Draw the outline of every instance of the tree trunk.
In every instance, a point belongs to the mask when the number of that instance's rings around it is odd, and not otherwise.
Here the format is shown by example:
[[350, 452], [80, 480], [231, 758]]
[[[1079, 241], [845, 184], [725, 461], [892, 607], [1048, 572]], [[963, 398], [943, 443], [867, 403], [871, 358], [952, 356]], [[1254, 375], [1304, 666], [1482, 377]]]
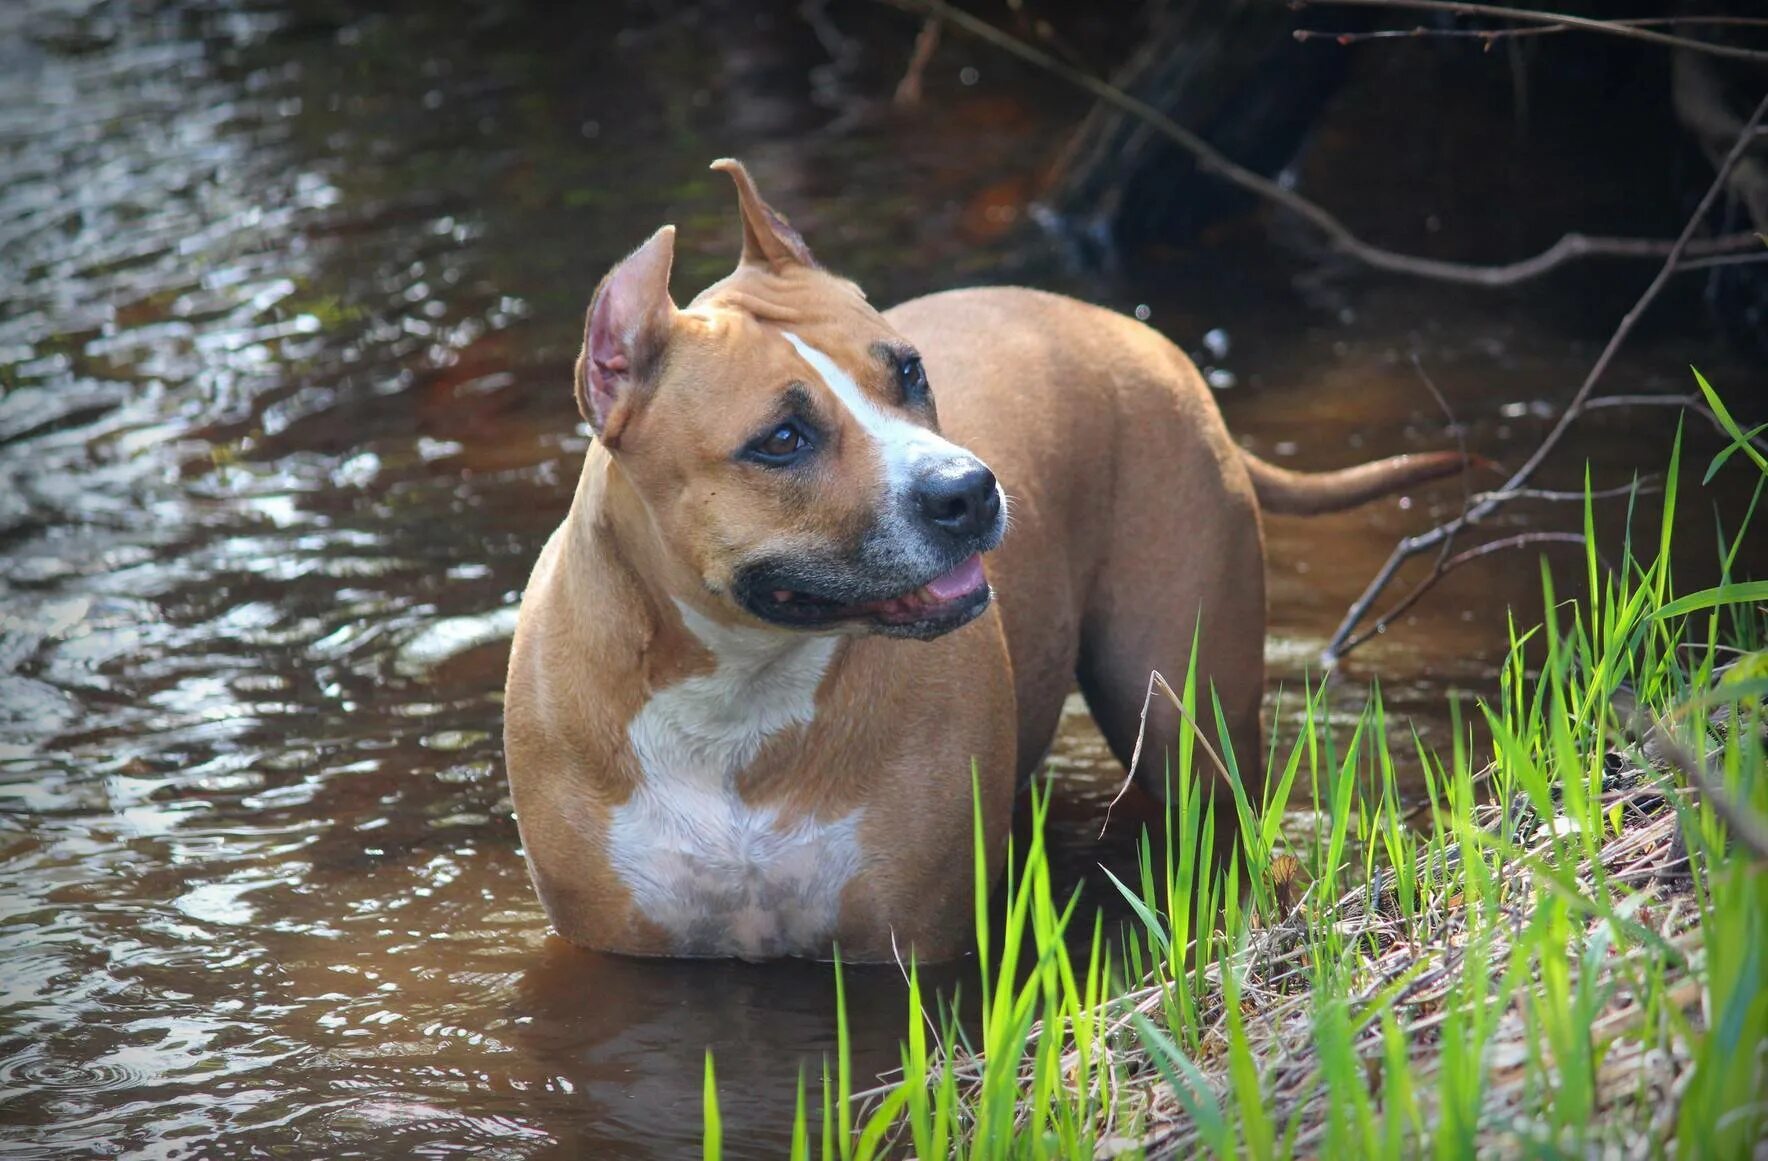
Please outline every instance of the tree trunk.
[[[1113, 84], [1194, 130], [1234, 160], [1269, 177], [1293, 158], [1347, 71], [1350, 54], [1297, 43], [1292, 34], [1301, 21], [1285, 0], [1174, 0], [1154, 13], [1143, 45], [1111, 78]], [[1113, 268], [1120, 255], [1151, 241], [1181, 241], [1213, 218], [1244, 208], [1249, 196], [1200, 171], [1189, 156], [1136, 117], [1103, 104], [1093, 109], [1064, 146], [1038, 217], [1082, 268]], [[1344, 9], [1332, 13], [1332, 28], [1347, 31], [1368, 26], [1367, 9]]]

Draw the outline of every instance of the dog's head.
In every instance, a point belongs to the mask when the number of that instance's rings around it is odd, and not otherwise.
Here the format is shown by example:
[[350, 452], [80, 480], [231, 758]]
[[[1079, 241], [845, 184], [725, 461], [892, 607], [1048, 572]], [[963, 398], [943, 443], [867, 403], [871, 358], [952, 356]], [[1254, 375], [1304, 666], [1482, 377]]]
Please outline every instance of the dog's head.
[[663, 545], [698, 588], [692, 599], [723, 604], [733, 616], [793, 629], [933, 638], [973, 620], [991, 600], [979, 557], [999, 544], [1005, 525], [1004, 496], [986, 464], [941, 436], [933, 392], [917, 350], [868, 304], [857, 286], [818, 267], [800, 236], [761, 199], [742, 164], [727, 160], [713, 164], [734, 178], [743, 230], [743, 252], [737, 270], [678, 310], [667, 291], [675, 231], [667, 225], [608, 274], [592, 299], [576, 373], [578, 406], [646, 506]]

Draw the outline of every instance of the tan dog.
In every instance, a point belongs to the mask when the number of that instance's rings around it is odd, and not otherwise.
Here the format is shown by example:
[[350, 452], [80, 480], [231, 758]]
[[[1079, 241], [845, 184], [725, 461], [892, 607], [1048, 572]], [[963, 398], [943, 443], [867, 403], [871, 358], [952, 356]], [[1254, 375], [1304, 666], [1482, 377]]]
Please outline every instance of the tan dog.
[[[742, 166], [715, 162], [736, 181], [744, 240], [739, 268], [679, 310], [668, 295], [674, 228], [666, 226], [610, 273], [593, 296], [576, 377], [577, 402], [596, 432], [570, 512], [544, 549], [525, 594], [510, 663], [505, 705], [507, 766], [526, 856], [541, 900], [560, 935], [583, 946], [649, 956], [842, 956], [849, 960], [959, 954], [972, 927], [972, 767], [995, 868], [1018, 786], [1042, 760], [1075, 677], [1115, 754], [1128, 762], [1152, 669], [1183, 674], [1199, 624], [1199, 688], [1214, 687], [1249, 781], [1258, 778], [1265, 611], [1260, 509], [1317, 513], [1459, 469], [1459, 456], [1402, 457], [1313, 477], [1283, 471], [1238, 450], [1192, 363], [1164, 337], [1136, 321], [1074, 300], [1019, 288], [957, 290], [918, 299], [879, 314], [855, 285], [817, 267], [801, 239], [762, 201]], [[1157, 706], [1147, 736], [1171, 743], [1180, 723]]]

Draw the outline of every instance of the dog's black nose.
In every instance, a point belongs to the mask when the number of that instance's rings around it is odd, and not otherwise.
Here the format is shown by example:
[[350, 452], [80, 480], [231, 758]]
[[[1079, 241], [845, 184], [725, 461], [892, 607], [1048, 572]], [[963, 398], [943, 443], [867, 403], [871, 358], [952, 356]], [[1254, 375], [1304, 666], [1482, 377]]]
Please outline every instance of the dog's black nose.
[[1000, 499], [995, 476], [985, 465], [973, 459], [958, 459], [927, 472], [917, 484], [916, 497], [921, 513], [934, 525], [955, 536], [969, 537], [982, 535], [992, 529], [999, 515]]

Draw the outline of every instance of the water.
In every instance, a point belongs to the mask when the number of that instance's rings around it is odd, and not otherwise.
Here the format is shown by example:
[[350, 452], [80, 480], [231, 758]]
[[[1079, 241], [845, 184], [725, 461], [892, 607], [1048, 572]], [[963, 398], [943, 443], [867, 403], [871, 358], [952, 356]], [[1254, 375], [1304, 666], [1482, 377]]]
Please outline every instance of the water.
[[[776, 1150], [798, 1072], [834, 1046], [832, 979], [819, 966], [632, 963], [580, 953], [549, 937], [521, 864], [500, 765], [498, 695], [513, 605], [539, 544], [564, 511], [585, 442], [567, 385], [586, 298], [606, 266], [663, 220], [681, 227], [678, 298], [725, 272], [737, 245], [726, 180], [704, 163], [738, 152], [829, 263], [861, 280], [879, 303], [955, 283], [1019, 276], [1135, 308], [1214, 368], [1231, 426], [1272, 459], [1312, 467], [1452, 442], [1410, 359], [1415, 352], [1458, 410], [1470, 444], [1514, 462], [1547, 425], [1631, 291], [1590, 279], [1505, 297], [1344, 278], [1306, 284], [1244, 223], [1124, 284], [1092, 285], [1032, 265], [1014, 228], [1035, 172], [1078, 103], [961, 42], [941, 51], [925, 116], [895, 117], [868, 100], [891, 83], [792, 7], [580, 13], [566, 21], [495, 4], [457, 18], [402, 4], [340, 23], [338, 6], [174, 0], [136, 6], [21, 0], [0, 12], [0, 989], [0, 1131], [7, 1155], [674, 1156], [696, 1148], [702, 1053], [718, 1056], [729, 1139]], [[1489, 690], [1508, 601], [1539, 610], [1537, 571], [1521, 558], [1460, 574], [1352, 661], [1343, 703], [1371, 676], [1427, 738], [1442, 739], [1446, 692]], [[1270, 523], [1273, 685], [1294, 682], [1395, 537], [1456, 505], [1454, 487], [1335, 518]], [[1072, 879], [1101, 856], [1092, 839], [1120, 773], [1077, 711], [1056, 750], [1058, 859]], [[1691, 360], [1724, 385], [1760, 378], [1694, 323], [1648, 332], [1614, 377], [1617, 390], [1681, 390]], [[1581, 430], [1557, 481], [1575, 485], [1585, 456], [1605, 482], [1662, 462], [1666, 414], [1606, 413]], [[848, 980], [862, 1076], [890, 1065], [904, 1016], [896, 973], [868, 970]], [[847, 26], [906, 50], [914, 25], [881, 8]], [[1505, 529], [1577, 518], [1539, 507], [1506, 514]], [[1125, 825], [1103, 856], [1123, 860]]]

